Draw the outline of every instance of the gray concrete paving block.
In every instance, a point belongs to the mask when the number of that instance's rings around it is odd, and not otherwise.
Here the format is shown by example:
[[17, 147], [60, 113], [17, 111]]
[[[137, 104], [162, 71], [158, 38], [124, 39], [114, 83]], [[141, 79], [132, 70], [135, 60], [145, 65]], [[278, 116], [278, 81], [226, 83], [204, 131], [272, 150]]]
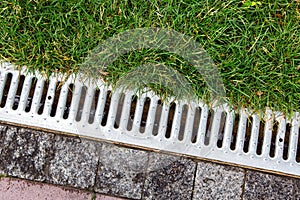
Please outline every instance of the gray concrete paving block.
[[[0, 141], [2, 145], [4, 143], [4, 139], [6, 135], [6, 132], [8, 128], [7, 126], [0, 125]], [[2, 146], [1, 144], [0, 149], [0, 156], [1, 154], [4, 146]]]
[[194, 174], [196, 169], [196, 164], [192, 160], [183, 158], [176, 156], [167, 155], [154, 153], [151, 153], [149, 159], [149, 165], [147, 171], [147, 175], [143, 195], [143, 199], [191, 199], [193, 187]]
[[252, 171], [248, 171], [247, 173], [245, 186], [244, 197], [245, 200], [260, 199], [275, 199], [284, 199], [286, 200], [293, 199], [293, 183], [294, 183], [292, 178], [285, 177], [273, 175]]
[[44, 181], [47, 175], [47, 167], [50, 160], [52, 156], [52, 140], [55, 135], [47, 133], [25, 129], [8, 126], [1, 126], [0, 135], [0, 146], [1, 150], [0, 167], [0, 174], [5, 174], [11, 176], [33, 180]]
[[198, 162], [195, 183], [193, 198], [194, 200], [203, 199], [241, 199], [245, 173], [244, 170], [234, 167], [220, 165], [212, 163], [204, 162]]
[[65, 185], [82, 188], [92, 188], [94, 185], [98, 162], [101, 149], [101, 144], [99, 143], [83, 139], [72, 137], [68, 137], [57, 135], [55, 137], [55, 142], [53, 146], [54, 152], [54, 158], [50, 161], [48, 182], [56, 184]]
[[297, 180], [296, 178], [292, 181], [294, 181], [294, 193], [295, 191], [294, 196], [295, 198], [293, 199], [300, 199], [300, 179], [298, 178]]
[[95, 191], [97, 192], [134, 199], [140, 199], [145, 178], [145, 174], [147, 166], [148, 158], [148, 153], [144, 151], [126, 148], [118, 147], [114, 145], [107, 144], [102, 146], [101, 156], [100, 157], [99, 164], [98, 173], [96, 181]]

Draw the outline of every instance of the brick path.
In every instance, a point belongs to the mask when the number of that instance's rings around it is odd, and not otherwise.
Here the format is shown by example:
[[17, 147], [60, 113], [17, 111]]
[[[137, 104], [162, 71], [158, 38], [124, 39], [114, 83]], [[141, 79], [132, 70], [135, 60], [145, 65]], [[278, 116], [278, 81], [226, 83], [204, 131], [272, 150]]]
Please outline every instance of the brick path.
[[12, 178], [0, 178], [0, 199], [11, 200], [21, 199], [28, 200], [37, 200], [50, 199], [73, 200], [82, 200], [86, 199], [105, 200], [121, 200], [121, 198], [112, 197], [81, 190], [77, 189], [53, 185], [25, 180], [18, 179]]

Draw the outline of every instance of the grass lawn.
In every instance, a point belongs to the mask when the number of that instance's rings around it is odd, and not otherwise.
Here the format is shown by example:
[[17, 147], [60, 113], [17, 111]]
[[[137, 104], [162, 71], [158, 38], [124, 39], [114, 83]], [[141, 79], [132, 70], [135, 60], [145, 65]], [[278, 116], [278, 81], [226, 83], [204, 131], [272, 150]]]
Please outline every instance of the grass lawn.
[[[39, 70], [47, 74], [54, 72], [75, 73], [89, 52], [104, 40], [116, 34], [129, 29], [145, 27], [158, 27], [171, 29], [192, 37], [204, 47], [220, 70], [225, 86], [228, 99], [235, 107], [243, 106], [257, 110], [263, 109], [267, 106], [288, 113], [300, 109], [300, 0], [243, 1], [183, 0], [137, 0], [133, 1], [109, 0], [14, 0], [4, 1], [0, 2], [0, 59], [9, 61], [20, 66], [25, 65], [34, 70]], [[205, 96], [206, 90], [201, 76], [195, 72], [194, 68], [179, 57], [167, 52], [158, 52], [157, 50], [145, 49], [144, 50], [132, 52], [123, 56], [107, 68], [106, 80], [113, 83], [129, 71], [143, 63], [148, 62], [163, 63], [176, 69], [192, 82], [196, 94], [201, 98]]]

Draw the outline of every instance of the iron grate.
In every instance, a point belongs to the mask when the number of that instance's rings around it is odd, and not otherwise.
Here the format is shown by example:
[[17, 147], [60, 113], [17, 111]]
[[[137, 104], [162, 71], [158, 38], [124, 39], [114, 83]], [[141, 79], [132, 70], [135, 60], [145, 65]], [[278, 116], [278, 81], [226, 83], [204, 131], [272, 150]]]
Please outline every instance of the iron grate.
[[143, 94], [138, 98], [129, 91], [125, 93], [118, 91], [113, 92], [100, 81], [96, 84], [82, 83], [72, 76], [62, 85], [59, 77], [51, 77], [48, 81], [39, 74], [34, 75], [14, 70], [14, 66], [5, 62], [0, 65], [0, 120], [24, 125], [77, 134], [81, 136], [90, 137], [166, 151], [209, 159], [282, 173], [300, 176], [300, 156], [299, 113], [295, 114], [290, 121], [279, 112], [266, 111], [266, 120], [261, 120], [257, 114], [251, 114], [245, 109], [241, 109], [238, 114], [231, 110], [225, 105], [210, 109], [205, 103], [169, 102], [163, 102], [150, 92]]

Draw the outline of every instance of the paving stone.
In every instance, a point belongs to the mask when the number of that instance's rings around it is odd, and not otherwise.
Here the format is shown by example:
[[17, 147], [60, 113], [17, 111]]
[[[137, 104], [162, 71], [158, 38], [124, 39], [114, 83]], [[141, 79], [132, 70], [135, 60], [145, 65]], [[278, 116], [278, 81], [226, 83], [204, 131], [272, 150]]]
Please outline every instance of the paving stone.
[[35, 131], [27, 129], [18, 128], [7, 126], [1, 126], [0, 135], [0, 147], [1, 151], [0, 166], [0, 174], [4, 174], [17, 177], [31, 180], [35, 180], [44, 181], [47, 175], [47, 168], [49, 161], [52, 157], [52, 140], [55, 136], [52, 134]]
[[241, 199], [245, 173], [244, 170], [234, 167], [220, 165], [212, 163], [204, 162], [199, 162], [197, 166], [197, 170], [196, 175], [193, 199], [197, 200], [200, 199]]
[[115, 145], [111, 145], [107, 144], [102, 146], [101, 156], [100, 158], [97, 178], [96, 181], [95, 191], [98, 192], [118, 196], [134, 199], [140, 199], [144, 182], [146, 169], [148, 160], [148, 153], [144, 151], [126, 148], [118, 147]]
[[54, 158], [50, 161], [48, 182], [56, 184], [65, 185], [82, 188], [93, 188], [96, 174], [100, 151], [101, 151], [101, 144], [96, 142], [78, 138], [72, 137], [67, 137], [59, 135], [55, 136], [54, 151]]
[[125, 200], [123, 198], [115, 197], [108, 196], [104, 195], [97, 194], [96, 198], [94, 199], [97, 200]]
[[143, 195], [143, 199], [191, 199], [193, 184], [194, 176], [196, 165], [192, 160], [186, 159], [180, 157], [155, 153], [151, 153], [149, 159], [149, 165], [147, 171], [147, 175], [145, 183]]
[[284, 199], [286, 200], [293, 199], [293, 183], [294, 183], [292, 178], [285, 177], [273, 175], [252, 171], [248, 171], [246, 177], [245, 189], [244, 194], [244, 198], [245, 200], [250, 199], [271, 199]]
[[294, 178], [293, 180], [294, 184], [293, 183], [294, 193], [294, 199], [300, 199], [300, 179], [298, 178], [299, 179]]
[[[6, 126], [2, 126], [0, 123], [0, 144], [3, 144], [5, 142], [3, 141], [6, 135], [6, 132], [8, 127]], [[1, 145], [0, 148], [0, 156], [2, 154], [2, 150], [4, 146]]]
[[35, 183], [30, 181], [16, 179], [6, 178], [0, 178], [0, 199], [11, 200], [21, 199], [28, 200], [38, 200], [36, 199], [42, 200], [51, 199], [56, 200], [60, 199], [67, 200], [75, 200], [92, 199], [92, 193], [76, 189], [55, 186], [53, 185], [39, 183]]
[[295, 191], [294, 196], [295, 198], [293, 199], [300, 199], [300, 179], [298, 178], [297, 180], [296, 178], [292, 181], [294, 181], [294, 193]]

